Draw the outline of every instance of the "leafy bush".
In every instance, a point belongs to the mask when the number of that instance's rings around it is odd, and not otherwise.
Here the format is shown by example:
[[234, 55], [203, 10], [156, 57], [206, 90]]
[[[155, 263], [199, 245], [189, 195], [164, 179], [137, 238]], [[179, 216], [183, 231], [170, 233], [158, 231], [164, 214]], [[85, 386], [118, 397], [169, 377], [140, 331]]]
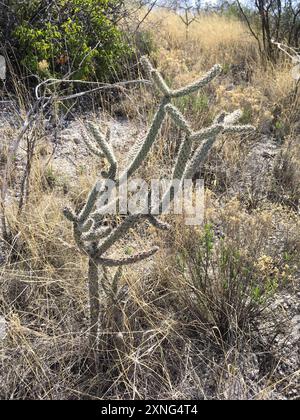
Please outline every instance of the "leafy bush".
[[55, 1], [31, 0], [27, 2], [13, 1], [8, 12], [8, 21], [13, 22], [10, 29], [3, 31], [2, 36], [15, 47], [15, 53], [19, 63], [31, 73], [36, 74], [42, 77], [72, 75], [72, 79], [106, 79], [112, 69], [116, 69], [120, 60], [129, 50], [128, 45], [123, 41], [121, 33], [117, 26], [117, 18], [120, 13], [120, 0], [59, 0]]

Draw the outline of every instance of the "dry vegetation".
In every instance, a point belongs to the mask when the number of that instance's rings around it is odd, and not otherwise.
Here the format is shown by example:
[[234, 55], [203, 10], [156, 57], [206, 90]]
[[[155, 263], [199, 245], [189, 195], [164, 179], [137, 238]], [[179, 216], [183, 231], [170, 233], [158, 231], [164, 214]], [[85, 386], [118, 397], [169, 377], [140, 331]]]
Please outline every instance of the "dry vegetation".
[[[152, 12], [141, 28], [152, 36], [154, 47], [151, 58], [174, 88], [192, 81], [217, 62], [224, 67], [223, 75], [198, 94], [187, 100], [178, 100], [177, 107], [192, 120], [195, 129], [209, 124], [220, 110], [232, 111], [240, 107], [243, 111], [243, 123], [256, 125], [257, 133], [246, 136], [222, 136], [200, 173], [207, 183], [205, 227], [187, 228], [180, 217], [169, 219], [173, 227], [171, 232], [151, 234], [162, 249], [151, 261], [125, 269], [118, 297], [102, 293], [98, 362], [97, 369], [89, 363], [88, 330], [88, 299], [85, 280], [87, 260], [77, 249], [72, 238], [72, 230], [60, 211], [67, 200], [77, 209], [82, 206], [95, 176], [102, 169], [102, 163], [85, 154], [75, 131], [71, 132], [69, 159], [78, 159], [71, 172], [56, 162], [55, 157], [66, 138], [57, 127], [55, 137], [42, 121], [34, 124], [23, 139], [20, 150], [10, 169], [9, 199], [5, 209], [10, 234], [0, 241], [0, 314], [7, 320], [7, 336], [0, 343], [0, 398], [5, 399], [84, 399], [88, 398], [145, 399], [296, 399], [300, 397], [299, 380], [299, 283], [300, 223], [299, 219], [300, 151], [299, 91], [291, 73], [292, 64], [283, 56], [276, 66], [261, 64], [255, 42], [240, 21], [216, 15], [203, 17], [191, 25], [187, 40], [185, 29], [178, 17], [166, 11]], [[139, 135], [153, 113], [155, 98], [151, 87], [126, 90], [121, 101], [110, 106], [114, 113], [127, 116]], [[151, 175], [169, 168], [178, 144], [179, 134], [168, 121], [164, 126], [160, 141], [143, 171]], [[32, 159], [28, 198], [21, 211], [18, 206], [24, 162], [34, 138], [35, 147]], [[0, 161], [2, 172], [6, 161], [8, 144], [15, 139], [20, 129], [6, 118], [2, 119]], [[94, 120], [101, 125], [108, 122], [103, 111], [100, 124], [96, 110]], [[120, 155], [132, 147], [129, 142], [118, 149]], [[128, 255], [141, 245], [133, 239]]]

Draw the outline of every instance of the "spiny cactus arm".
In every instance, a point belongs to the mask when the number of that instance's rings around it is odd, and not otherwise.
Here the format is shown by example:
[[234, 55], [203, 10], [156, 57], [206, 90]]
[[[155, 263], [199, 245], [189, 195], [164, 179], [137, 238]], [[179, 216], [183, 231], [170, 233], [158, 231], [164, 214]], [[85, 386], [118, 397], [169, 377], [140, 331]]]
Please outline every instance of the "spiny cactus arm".
[[[179, 188], [181, 188], [180, 184], [181, 184], [183, 179], [186, 168], [189, 161], [193, 143], [190, 135], [186, 134], [179, 151], [176, 163], [174, 169], [172, 179], [170, 186], [166, 191], [160, 202], [156, 206], [152, 211], [153, 214], [160, 214], [167, 209], [174, 200]], [[174, 185], [174, 181], [178, 182]]]
[[94, 223], [98, 224], [102, 222], [105, 216], [105, 211], [101, 212], [98, 210], [97, 210], [91, 214], [90, 217], [94, 222]]
[[66, 219], [71, 222], [74, 223], [78, 223], [78, 218], [73, 210], [67, 207], [63, 209], [63, 213]]
[[105, 240], [98, 246], [97, 250], [97, 254], [100, 258], [103, 253], [104, 253], [110, 248], [120, 239], [125, 235], [126, 235], [128, 231], [138, 223], [141, 217], [141, 215], [131, 215], [126, 218], [119, 226], [115, 228]]
[[110, 196], [108, 200], [108, 203], [102, 206], [99, 206], [95, 211], [91, 213], [90, 218], [99, 226], [102, 222], [105, 217], [110, 215], [113, 216], [120, 213], [119, 212], [120, 202], [121, 198], [117, 196], [118, 197], [114, 197]]
[[[90, 217], [96, 221], [93, 216], [97, 217], [97, 221], [101, 221], [104, 214], [108, 214], [110, 209], [113, 212], [115, 208], [113, 207], [115, 203], [118, 203], [118, 200], [112, 201], [106, 206], [104, 206], [105, 212], [101, 212], [101, 208], [96, 211], [92, 213], [95, 207], [97, 200], [101, 198], [107, 191], [107, 183], [96, 182], [96, 183], [90, 193], [86, 204], [82, 210], [80, 214], [78, 219], [80, 224], [84, 225]], [[107, 200], [110, 197], [106, 197]], [[112, 193], [112, 191], [109, 192]]]
[[109, 143], [110, 145], [111, 139], [111, 129], [108, 127], [106, 132], [105, 139], [108, 145]]
[[73, 227], [73, 235], [76, 243], [78, 247], [81, 251], [86, 252], [86, 250], [84, 242], [82, 240], [82, 234], [79, 229], [77, 224], [74, 224]]
[[208, 84], [214, 79], [222, 73], [222, 67], [218, 64], [217, 64], [204, 76], [199, 80], [183, 88], [176, 90], [171, 91], [171, 98], [177, 98], [191, 94], [196, 92], [200, 89]]
[[192, 149], [192, 140], [190, 136], [191, 135], [186, 135], [184, 141], [183, 141], [179, 151], [176, 163], [174, 168], [173, 175], [173, 180], [182, 180], [187, 164], [190, 158], [190, 156]]
[[160, 230], [166, 231], [171, 229], [171, 227], [169, 224], [162, 221], [156, 217], [152, 215], [148, 215], [146, 216], [149, 222], [156, 228]]
[[84, 224], [87, 220], [92, 212], [95, 205], [98, 197], [99, 197], [99, 183], [97, 182], [92, 189], [88, 197], [87, 202], [81, 212], [79, 216], [79, 222], [80, 224]]
[[163, 95], [168, 97], [170, 95], [171, 91], [161, 74], [158, 70], [153, 67], [149, 59], [145, 56], [144, 55], [141, 59], [141, 63], [148, 77], [152, 79], [157, 88], [160, 90]]
[[250, 125], [238, 125], [239, 120], [240, 120], [243, 115], [243, 111], [239, 110], [237, 110], [227, 115], [225, 115], [223, 123], [224, 124], [224, 128], [223, 132], [225, 133], [229, 133], [246, 134], [255, 131], [256, 129], [254, 126]]
[[90, 345], [93, 349], [97, 340], [98, 326], [100, 307], [99, 283], [99, 274], [98, 265], [96, 261], [90, 258], [89, 261], [88, 279], [89, 281], [89, 291], [90, 313], [90, 318], [91, 326], [89, 334], [90, 336]]
[[89, 232], [92, 228], [94, 224], [94, 221], [92, 219], [88, 219], [84, 224], [79, 224], [78, 228], [81, 233], [83, 234]]
[[[217, 136], [222, 133], [241, 133], [239, 134], [255, 131], [255, 127], [251, 125], [234, 125], [225, 123], [226, 117], [224, 121], [224, 115], [221, 115], [214, 121], [218, 123], [212, 125], [212, 126], [201, 130], [192, 134], [191, 139], [196, 142], [207, 140], [213, 137]], [[222, 124], [221, 121], [223, 118], [224, 122]]]
[[168, 114], [170, 115], [177, 125], [190, 135], [193, 141], [205, 140], [209, 138], [213, 135], [216, 135], [222, 132], [229, 133], [243, 133], [255, 130], [254, 126], [248, 125], [233, 125], [238, 122], [242, 115], [242, 111], [239, 110], [227, 115], [224, 111], [216, 117], [212, 126], [208, 128], [200, 130], [199, 132], [193, 132], [189, 124], [179, 110], [171, 104], [167, 104], [165, 108]]
[[73, 223], [73, 235], [78, 248], [84, 251], [84, 244], [82, 240], [82, 231], [80, 230], [80, 226], [78, 218], [73, 210], [72, 210], [68, 208], [64, 208], [63, 213], [67, 220]]
[[[217, 76], [222, 70], [221, 66], [217, 65], [212, 68], [205, 76], [195, 83], [188, 86], [180, 90], [167, 92], [168, 88], [160, 75], [152, 66], [147, 58], [143, 56], [142, 61], [143, 66], [147, 73], [153, 76], [154, 74], [154, 81], [158, 83], [158, 87], [163, 91], [164, 97], [158, 110], [154, 118], [148, 133], [144, 141], [139, 146], [139, 148], [133, 161], [120, 177], [119, 184], [123, 183], [135, 173], [147, 156], [152, 146], [156, 139], [166, 114], [166, 106], [170, 103], [171, 97], [180, 97], [194, 92], [207, 84]], [[183, 116], [173, 107], [167, 107], [167, 110], [180, 126], [189, 131], [190, 129]], [[164, 83], [165, 87], [162, 87], [162, 83]]]
[[[204, 162], [217, 139], [218, 135], [224, 132], [229, 133], [247, 133], [256, 129], [251, 126], [238, 126], [221, 124], [222, 121], [231, 122], [238, 121], [240, 115], [236, 112], [226, 118], [226, 114], [223, 113], [216, 117], [215, 122], [216, 124], [191, 135], [192, 136], [187, 135], [186, 141], [182, 144], [175, 167], [173, 175], [173, 180], [192, 179], [195, 174], [199, 169], [200, 165]], [[154, 209], [154, 214], [162, 212], [162, 209], [166, 209], [166, 206], [171, 204], [174, 199], [176, 192], [177, 192], [172, 184], [163, 197], [159, 208]], [[196, 151], [188, 166], [188, 164], [192, 147], [192, 142], [196, 140], [201, 142], [201, 146]]]
[[155, 71], [155, 70], [147, 56], [143, 56], [142, 58], [141, 56], [141, 63], [146, 74], [150, 79], [153, 71]]
[[229, 114], [227, 114], [225, 115], [224, 120], [223, 122], [225, 126], [228, 126], [233, 125], [238, 123], [241, 118], [243, 114], [243, 111], [239, 110], [237, 110]]
[[165, 97], [169, 97], [171, 95], [171, 91], [170, 89], [161, 75], [157, 70], [153, 70], [151, 73], [151, 76], [154, 82], [157, 87]]
[[195, 174], [199, 171], [201, 164], [204, 162], [217, 139], [217, 135], [215, 135], [211, 137], [203, 144], [197, 149], [190, 163], [187, 168], [185, 173], [184, 178], [185, 179], [189, 180], [193, 178]]
[[239, 125], [238, 123], [241, 118], [243, 115], [243, 111], [241, 110], [237, 110], [229, 114], [224, 113], [219, 116], [219, 123], [223, 123], [224, 129], [224, 133], [245, 133], [257, 130], [254, 126], [250, 125]]
[[160, 106], [154, 118], [150, 128], [146, 137], [140, 145], [135, 157], [134, 157], [132, 162], [120, 177], [119, 184], [121, 184], [133, 175], [139, 168], [146, 158], [149, 152], [157, 137], [161, 127], [166, 114], [165, 107], [169, 102], [169, 99], [165, 98], [162, 101]]
[[223, 124], [217, 124], [203, 129], [199, 131], [192, 134], [191, 138], [193, 142], [202, 142], [202, 141], [210, 139], [210, 138], [218, 135], [222, 132], [224, 128]]
[[174, 106], [171, 104], [167, 104], [169, 105], [166, 105], [165, 109], [170, 116], [179, 127], [184, 130], [187, 134], [191, 135], [192, 134], [192, 130], [189, 124], [186, 120], [182, 113]]
[[199, 171], [201, 165], [206, 159], [210, 151], [216, 142], [217, 138], [220, 133], [245, 134], [255, 131], [255, 127], [249, 125], [241, 126], [237, 126], [231, 125], [233, 126], [224, 126], [220, 131], [220, 126], [215, 126], [217, 130], [212, 130], [212, 135], [208, 138], [204, 144], [203, 143], [199, 146], [185, 172], [184, 179], [192, 179], [197, 171]]
[[91, 142], [86, 134], [82, 131], [81, 130], [82, 138], [83, 140], [88, 149], [92, 154], [101, 158], [104, 158], [105, 156], [100, 149], [99, 149]]
[[[63, 213], [67, 220], [68, 220], [73, 223], [73, 234], [75, 241], [77, 245], [81, 250], [85, 251], [85, 248], [82, 234], [83, 234], [84, 230], [83, 226], [79, 224], [79, 222], [78, 218], [72, 210], [68, 208], [63, 209]], [[85, 226], [90, 228], [90, 230], [93, 224], [93, 221], [88, 221]]]
[[144, 251], [133, 256], [126, 258], [115, 259], [103, 258], [97, 258], [97, 263], [104, 266], [109, 267], [120, 267], [138, 263], [153, 256], [159, 249], [159, 247], [153, 247], [152, 249], [148, 251]]
[[105, 138], [98, 128], [94, 123], [90, 122], [87, 124], [95, 139], [97, 143], [107, 159], [110, 165], [109, 177], [113, 180], [116, 176], [118, 168], [118, 164], [114, 153], [108, 141], [107, 140], [107, 134]]
[[223, 132], [223, 133], [242, 134], [248, 134], [252, 132], [256, 131], [256, 129], [254, 126], [250, 125], [234, 125], [232, 126], [225, 126]]
[[101, 228], [94, 230], [93, 229], [82, 236], [82, 241], [87, 242], [94, 241], [92, 242], [97, 242], [102, 239], [106, 237], [112, 232], [112, 228], [108, 227], [101, 227]]
[[159, 89], [164, 95], [166, 97], [176, 98], [188, 95], [197, 91], [211, 82], [215, 78], [222, 73], [222, 69], [221, 65], [217, 64], [199, 80], [182, 88], [177, 90], [173, 90], [168, 87], [165, 81], [158, 70], [154, 69], [151, 63], [147, 57], [142, 57], [141, 62], [146, 72], [153, 80], [156, 85]]

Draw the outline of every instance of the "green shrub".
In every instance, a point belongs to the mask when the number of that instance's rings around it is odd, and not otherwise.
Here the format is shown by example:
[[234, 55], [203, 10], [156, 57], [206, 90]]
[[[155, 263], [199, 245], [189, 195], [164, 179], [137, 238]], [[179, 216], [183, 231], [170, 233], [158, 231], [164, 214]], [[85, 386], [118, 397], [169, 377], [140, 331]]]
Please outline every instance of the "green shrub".
[[123, 40], [121, 32], [118, 28], [116, 23], [119, 10], [120, 0], [58, 0], [54, 2], [39, 0], [31, 0], [27, 2], [13, 1], [8, 13], [12, 13], [13, 24], [7, 35], [7, 29], [5, 36], [15, 49], [18, 62], [30, 72], [43, 78], [53, 76], [60, 77], [70, 73], [72, 79], [97, 79], [102, 81], [108, 77], [112, 70], [116, 71], [121, 58], [129, 52], [129, 47]]
[[157, 46], [154, 39], [153, 34], [148, 30], [144, 30], [142, 31], [138, 31], [135, 36], [135, 46], [140, 55], [145, 55], [150, 56], [154, 52], [156, 52], [158, 47]]
[[[206, 225], [203, 230], [196, 233], [193, 229], [185, 239], [185, 243], [175, 257], [175, 265], [177, 274], [181, 275], [184, 284], [183, 288], [184, 292], [183, 298], [202, 321], [216, 327], [224, 339], [231, 339], [239, 328], [244, 329], [253, 321], [264, 308], [269, 297], [278, 290], [279, 274], [271, 258], [265, 256], [257, 259], [246, 257], [244, 252], [234, 242], [224, 238], [218, 239], [211, 225]], [[190, 287], [191, 294], [185, 292]]]

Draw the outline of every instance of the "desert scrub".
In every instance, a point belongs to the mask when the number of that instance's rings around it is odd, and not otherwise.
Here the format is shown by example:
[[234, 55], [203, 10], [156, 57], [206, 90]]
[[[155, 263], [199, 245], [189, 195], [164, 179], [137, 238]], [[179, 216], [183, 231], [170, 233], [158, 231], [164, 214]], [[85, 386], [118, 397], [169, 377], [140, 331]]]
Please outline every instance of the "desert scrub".
[[[216, 14], [205, 14], [199, 17], [190, 27], [188, 43], [186, 37], [185, 29], [179, 17], [173, 13], [164, 10], [160, 10], [150, 15], [146, 24], [150, 24], [154, 25], [159, 23], [159, 28], [156, 32], [156, 36], [160, 45], [159, 54], [162, 54], [162, 60], [159, 60], [163, 65], [168, 66], [163, 57], [168, 57], [169, 54], [176, 54], [180, 62], [182, 59], [191, 71], [191, 64], [196, 71], [206, 62], [209, 66], [217, 61], [221, 61], [222, 65], [236, 63], [246, 59], [251, 60], [257, 56], [257, 48], [254, 41], [247, 33], [247, 29], [245, 25], [237, 19], [233, 18], [229, 19], [223, 16]], [[197, 63], [195, 63], [195, 57], [197, 57]]]
[[38, 74], [42, 79], [54, 76], [60, 77], [68, 74], [72, 75], [72, 79], [94, 79], [105, 80], [111, 73], [112, 69], [117, 69], [119, 60], [129, 52], [129, 46], [122, 40], [122, 35], [116, 24], [117, 15], [115, 13], [117, 1], [99, 0], [61, 0], [53, 2], [45, 8], [40, 0], [31, 0], [27, 2], [13, 2], [11, 9], [11, 19], [13, 23], [5, 36], [17, 49], [17, 61], [30, 73]]
[[204, 328], [209, 327], [222, 341], [231, 342], [240, 336], [241, 330], [246, 334], [259, 316], [274, 301], [274, 295], [288, 288], [293, 291], [297, 283], [297, 270], [299, 270], [299, 221], [291, 211], [289, 217], [283, 207], [275, 207], [249, 213], [238, 200], [234, 199], [222, 206], [209, 190], [206, 194], [206, 205], [205, 226], [193, 228], [183, 227], [182, 219], [176, 220], [174, 234], [169, 243], [169, 247], [155, 269], [157, 277], [161, 284], [167, 285], [180, 300], [182, 307], [189, 308], [190, 318], [200, 320]]
[[270, 298], [272, 298], [282, 284], [286, 281], [286, 277], [291, 276], [289, 270], [280, 269], [276, 260], [269, 256], [262, 254], [259, 258], [241, 248], [239, 243], [215, 229], [212, 224], [206, 224], [203, 229], [185, 231], [183, 238], [173, 251], [170, 263], [171, 271], [175, 277], [173, 281], [184, 306], [189, 307], [193, 318], [200, 320], [205, 325], [216, 329], [216, 335], [222, 340], [230, 342], [238, 337], [241, 331], [247, 332], [260, 313], [266, 308]]
[[[203, 163], [220, 134], [227, 133], [243, 134], [254, 131], [254, 127], [238, 125], [241, 114], [240, 110], [229, 114], [223, 113], [215, 117], [212, 125], [199, 131], [194, 131], [184, 116], [176, 107], [171, 104], [172, 100], [184, 97], [196, 92], [203, 87], [207, 85], [222, 72], [221, 66], [216, 65], [200, 79], [182, 88], [174, 90], [170, 88], [159, 72], [155, 69], [147, 58], [143, 56], [142, 64], [147, 75], [153, 82], [157, 90], [161, 95], [161, 100], [146, 136], [137, 142], [128, 160], [128, 165], [125, 170], [119, 172], [120, 166], [110, 141], [110, 130], [103, 134], [94, 123], [87, 123], [88, 131], [83, 131], [82, 136], [89, 151], [98, 158], [105, 158], [108, 164], [108, 170], [102, 173], [102, 177], [92, 188], [82, 209], [75, 211], [69, 208], [64, 208], [64, 215], [73, 225], [74, 239], [79, 249], [89, 257], [88, 272], [88, 279], [90, 310], [90, 344], [91, 350], [97, 348], [100, 307], [100, 284], [104, 292], [118, 302], [119, 284], [123, 267], [143, 261], [153, 256], [158, 250], [158, 246], [129, 256], [125, 249], [125, 256], [117, 258], [107, 255], [110, 250], [128, 236], [132, 230], [145, 221], [159, 230], [167, 230], [171, 227], [153, 215], [161, 215], [168, 208], [182, 188], [184, 180], [191, 180], [199, 168]], [[106, 216], [115, 209], [116, 214], [121, 216], [120, 207], [120, 197], [114, 197], [111, 191], [107, 191], [107, 181], [122, 188], [143, 165], [157, 140], [163, 123], [167, 116], [182, 130], [181, 144], [173, 171], [170, 185], [158, 202], [147, 204], [143, 202], [138, 211], [132, 213], [128, 212], [117, 226], [107, 224]], [[173, 187], [174, 180], [180, 181], [180, 187]], [[149, 190], [150, 198], [153, 192]], [[110, 272], [114, 267], [116, 272]]]
[[258, 300], [261, 296], [257, 289], [260, 280], [254, 276], [254, 268], [243, 257], [238, 248], [222, 240], [216, 246], [216, 239], [211, 225], [207, 225], [198, 235], [193, 234], [177, 257], [177, 266], [184, 282], [184, 288], [190, 290], [189, 300], [196, 313], [204, 322], [217, 327], [223, 338], [230, 336], [240, 328], [244, 329], [259, 311]]

